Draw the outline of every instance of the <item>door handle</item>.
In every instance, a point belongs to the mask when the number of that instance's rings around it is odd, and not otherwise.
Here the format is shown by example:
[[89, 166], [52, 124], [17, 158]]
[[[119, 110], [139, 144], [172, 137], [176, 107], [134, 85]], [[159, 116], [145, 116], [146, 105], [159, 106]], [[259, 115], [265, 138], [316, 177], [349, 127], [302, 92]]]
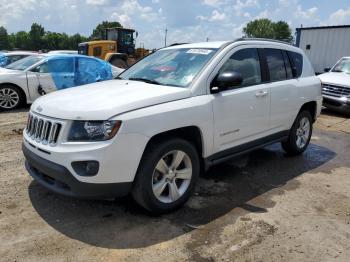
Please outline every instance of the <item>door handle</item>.
[[256, 98], [257, 97], [263, 97], [268, 95], [268, 91], [264, 90], [261, 90], [255, 93]]

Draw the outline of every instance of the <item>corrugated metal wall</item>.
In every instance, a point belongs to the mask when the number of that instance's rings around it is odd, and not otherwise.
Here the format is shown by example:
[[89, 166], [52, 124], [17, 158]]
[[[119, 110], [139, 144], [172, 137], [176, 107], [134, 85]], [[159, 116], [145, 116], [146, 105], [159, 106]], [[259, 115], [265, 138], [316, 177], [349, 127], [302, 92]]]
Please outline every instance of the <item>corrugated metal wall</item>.
[[[300, 41], [299, 47], [304, 50], [304, 51], [309, 58], [316, 72], [323, 72], [324, 68], [328, 67], [332, 67], [341, 57], [346, 56], [350, 56], [350, 27], [348, 28], [333, 28], [315, 29], [301, 30]], [[307, 44], [311, 46], [310, 50], [306, 49]]]

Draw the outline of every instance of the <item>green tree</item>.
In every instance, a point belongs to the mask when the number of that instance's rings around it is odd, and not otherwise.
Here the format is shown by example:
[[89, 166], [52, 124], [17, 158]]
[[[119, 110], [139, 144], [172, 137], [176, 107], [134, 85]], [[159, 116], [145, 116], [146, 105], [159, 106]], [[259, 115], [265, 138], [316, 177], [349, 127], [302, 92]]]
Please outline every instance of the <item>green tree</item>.
[[254, 20], [248, 23], [246, 27], [243, 30], [244, 33], [246, 37], [266, 38], [273, 38], [274, 36], [273, 26], [273, 22], [268, 19], [263, 18], [265, 19], [260, 19]]
[[13, 40], [12, 46], [16, 49], [27, 50], [30, 48], [30, 38], [28, 33], [24, 31], [20, 31], [18, 32], [12, 36], [11, 37]]
[[286, 22], [283, 21], [279, 21], [273, 24], [274, 38], [274, 39], [288, 42], [292, 42], [293, 40], [292, 34], [291, 30], [289, 26]]
[[291, 42], [293, 39], [290, 27], [289, 26], [286, 22], [282, 21], [277, 22], [273, 22], [268, 19], [264, 18], [262, 19], [257, 19], [252, 21], [247, 24], [243, 31], [246, 37], [265, 38], [267, 38]]
[[77, 50], [78, 46], [78, 44], [84, 42], [88, 41], [88, 38], [84, 36], [79, 35], [81, 34], [76, 34], [74, 35], [69, 37], [68, 41], [69, 43], [69, 49], [73, 50]]
[[104, 31], [106, 28], [121, 27], [123, 26], [118, 22], [114, 22], [104, 21], [103, 22], [97, 25], [95, 29], [94, 28], [92, 35], [89, 37], [94, 40], [103, 39], [105, 35], [105, 31]]
[[61, 41], [61, 35], [60, 33], [52, 32], [49, 31], [44, 33], [46, 34], [43, 36], [44, 48], [48, 50], [54, 50], [58, 49], [59, 45]]
[[2, 26], [0, 26], [0, 50], [6, 50], [10, 48], [9, 39], [9, 37], [6, 29]]
[[31, 29], [29, 33], [30, 39], [30, 47], [29, 45], [30, 50], [39, 50], [43, 48], [44, 48], [43, 37], [45, 33], [45, 28], [40, 25], [36, 23], [33, 23], [31, 27]]

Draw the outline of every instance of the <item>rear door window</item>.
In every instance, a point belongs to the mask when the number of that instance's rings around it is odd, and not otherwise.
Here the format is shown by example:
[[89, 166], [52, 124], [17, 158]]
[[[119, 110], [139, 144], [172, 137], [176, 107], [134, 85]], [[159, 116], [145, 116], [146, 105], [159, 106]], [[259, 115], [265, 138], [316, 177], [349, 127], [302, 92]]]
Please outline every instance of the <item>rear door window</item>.
[[65, 58], [60, 58], [50, 59], [48, 62], [48, 72], [51, 73], [74, 73], [74, 58], [72, 57], [67, 57]]
[[269, 71], [270, 80], [271, 82], [278, 81], [286, 80], [287, 78], [284, 59], [282, 51], [278, 49], [265, 49], [265, 54], [268, 67]]
[[292, 65], [293, 71], [294, 78], [295, 77], [300, 77], [302, 73], [303, 63], [303, 58], [301, 54], [295, 52], [289, 51], [288, 50], [288, 54]]
[[292, 67], [288, 56], [286, 51], [282, 51], [283, 53], [284, 60], [286, 72], [287, 76], [287, 79], [291, 79], [293, 78]]

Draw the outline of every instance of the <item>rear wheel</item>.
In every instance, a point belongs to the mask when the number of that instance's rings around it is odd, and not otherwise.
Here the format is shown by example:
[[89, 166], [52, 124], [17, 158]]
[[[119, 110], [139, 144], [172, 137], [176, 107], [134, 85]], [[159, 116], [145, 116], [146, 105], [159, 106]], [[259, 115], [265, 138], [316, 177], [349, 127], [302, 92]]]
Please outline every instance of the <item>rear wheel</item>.
[[135, 200], [142, 206], [153, 214], [160, 214], [170, 212], [183, 205], [188, 199], [192, 193], [199, 174], [200, 167], [198, 154], [194, 146], [186, 140], [174, 138], [155, 143], [149, 146], [144, 154], [138, 171], [135, 180], [134, 188], [132, 193]]
[[5, 86], [0, 87], [0, 109], [4, 110], [8, 110], [15, 109], [23, 105], [25, 99], [22, 93], [18, 87], [9, 85], [5, 85]]
[[281, 143], [284, 150], [288, 153], [292, 155], [297, 155], [303, 153], [306, 149], [309, 144], [311, 138], [312, 132], [312, 119], [311, 115], [309, 111], [304, 111], [300, 112], [295, 121], [290, 131], [289, 136], [287, 141]]

